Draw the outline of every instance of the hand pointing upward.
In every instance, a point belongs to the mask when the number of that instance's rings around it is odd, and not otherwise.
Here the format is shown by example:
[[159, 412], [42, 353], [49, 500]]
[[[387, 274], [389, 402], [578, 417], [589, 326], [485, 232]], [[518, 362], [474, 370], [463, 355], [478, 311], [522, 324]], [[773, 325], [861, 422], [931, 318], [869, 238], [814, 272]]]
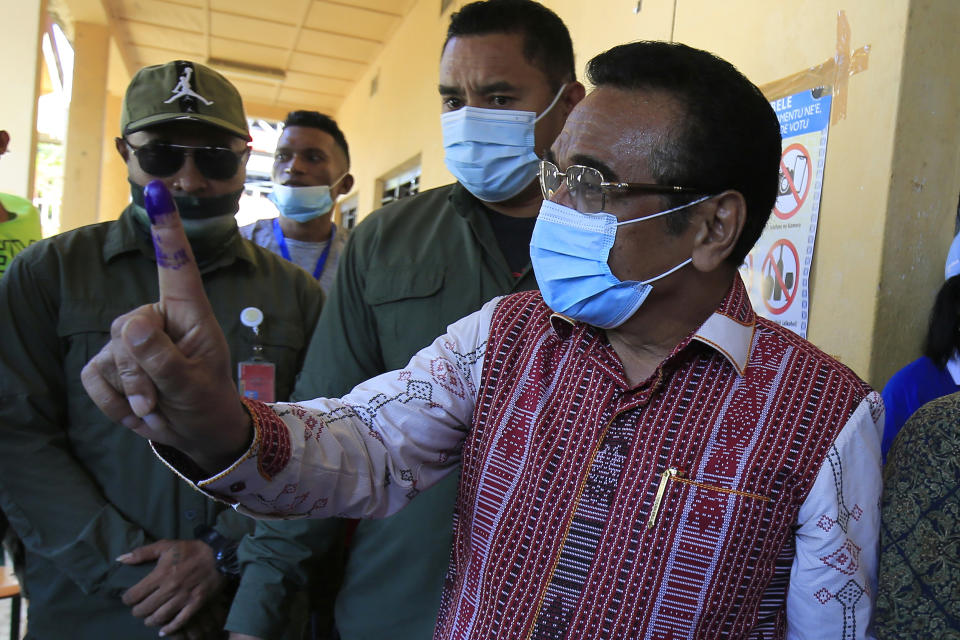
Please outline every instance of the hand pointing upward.
[[251, 438], [250, 420], [242, 406], [231, 373], [228, 346], [204, 291], [202, 280], [173, 199], [161, 181], [152, 181], [145, 189], [145, 206], [151, 221], [151, 230], [157, 261], [160, 300], [156, 303], [142, 306], [116, 319], [111, 326], [111, 341], [83, 368], [82, 381], [90, 397], [107, 416], [146, 438], [180, 449], [206, 471], [216, 471], [226, 467], [245, 451]]

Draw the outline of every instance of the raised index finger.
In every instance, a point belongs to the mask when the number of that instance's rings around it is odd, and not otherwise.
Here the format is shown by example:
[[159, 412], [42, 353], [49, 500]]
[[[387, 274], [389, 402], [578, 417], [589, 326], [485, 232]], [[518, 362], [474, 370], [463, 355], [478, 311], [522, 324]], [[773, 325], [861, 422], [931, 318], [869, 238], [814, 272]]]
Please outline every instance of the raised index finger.
[[204, 291], [199, 270], [184, 230], [172, 196], [162, 181], [154, 180], [144, 188], [144, 204], [151, 222], [151, 229], [158, 269], [160, 307], [167, 321], [168, 334], [173, 329], [179, 339], [198, 319], [211, 311]]

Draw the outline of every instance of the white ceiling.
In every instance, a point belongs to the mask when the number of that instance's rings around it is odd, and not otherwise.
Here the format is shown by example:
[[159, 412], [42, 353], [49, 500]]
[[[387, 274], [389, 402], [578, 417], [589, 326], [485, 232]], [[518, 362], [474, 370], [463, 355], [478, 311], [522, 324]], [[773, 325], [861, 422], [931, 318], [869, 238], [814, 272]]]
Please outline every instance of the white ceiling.
[[141, 67], [181, 58], [205, 63], [223, 73], [238, 87], [246, 103], [281, 109], [309, 108], [334, 114], [348, 92], [373, 61], [416, 0], [101, 0], [107, 22], [128, 73], [132, 73]]

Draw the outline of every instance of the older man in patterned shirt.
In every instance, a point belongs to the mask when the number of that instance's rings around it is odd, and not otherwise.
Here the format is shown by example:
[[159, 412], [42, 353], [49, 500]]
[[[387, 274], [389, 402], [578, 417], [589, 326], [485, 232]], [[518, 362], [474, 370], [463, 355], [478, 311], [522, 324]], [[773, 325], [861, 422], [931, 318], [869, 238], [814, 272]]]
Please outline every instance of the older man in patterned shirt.
[[[616, 47], [592, 60], [588, 72], [595, 90], [573, 110], [540, 173], [545, 198], [530, 245], [540, 290], [496, 298], [417, 354], [406, 368], [371, 379], [340, 400], [318, 399], [297, 405], [241, 401], [216, 367], [170, 341], [189, 328], [200, 345], [215, 345], [216, 333], [187, 259], [176, 259], [159, 273], [169, 304], [138, 309], [117, 322], [123, 332], [84, 371], [87, 389], [107, 413], [155, 441], [156, 450], [191, 483], [247, 513], [264, 515], [381, 517], [397, 510], [461, 463], [454, 546], [435, 638], [868, 638], [876, 581], [882, 403], [854, 373], [791, 332], [755, 315], [736, 270], [765, 224], [775, 197], [780, 153], [779, 123], [760, 91], [727, 62], [680, 44], [645, 42]], [[154, 229], [165, 246], [182, 247], [174, 207], [156, 206]], [[134, 416], [124, 394], [149, 397]]]

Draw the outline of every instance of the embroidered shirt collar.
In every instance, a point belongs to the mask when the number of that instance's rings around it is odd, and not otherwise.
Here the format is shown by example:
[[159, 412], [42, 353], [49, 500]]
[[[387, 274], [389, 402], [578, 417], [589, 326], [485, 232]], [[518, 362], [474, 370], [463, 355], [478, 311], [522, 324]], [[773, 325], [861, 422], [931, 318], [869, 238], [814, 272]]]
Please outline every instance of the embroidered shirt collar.
[[554, 332], [562, 338], [565, 339], [570, 335], [577, 323], [575, 320], [561, 313], [553, 312], [549, 317], [550, 323]]
[[724, 356], [734, 367], [739, 375], [743, 375], [749, 359], [756, 322], [756, 315], [752, 308], [746, 289], [738, 274], [729, 291], [716, 311], [697, 329], [692, 338], [713, 348]]

